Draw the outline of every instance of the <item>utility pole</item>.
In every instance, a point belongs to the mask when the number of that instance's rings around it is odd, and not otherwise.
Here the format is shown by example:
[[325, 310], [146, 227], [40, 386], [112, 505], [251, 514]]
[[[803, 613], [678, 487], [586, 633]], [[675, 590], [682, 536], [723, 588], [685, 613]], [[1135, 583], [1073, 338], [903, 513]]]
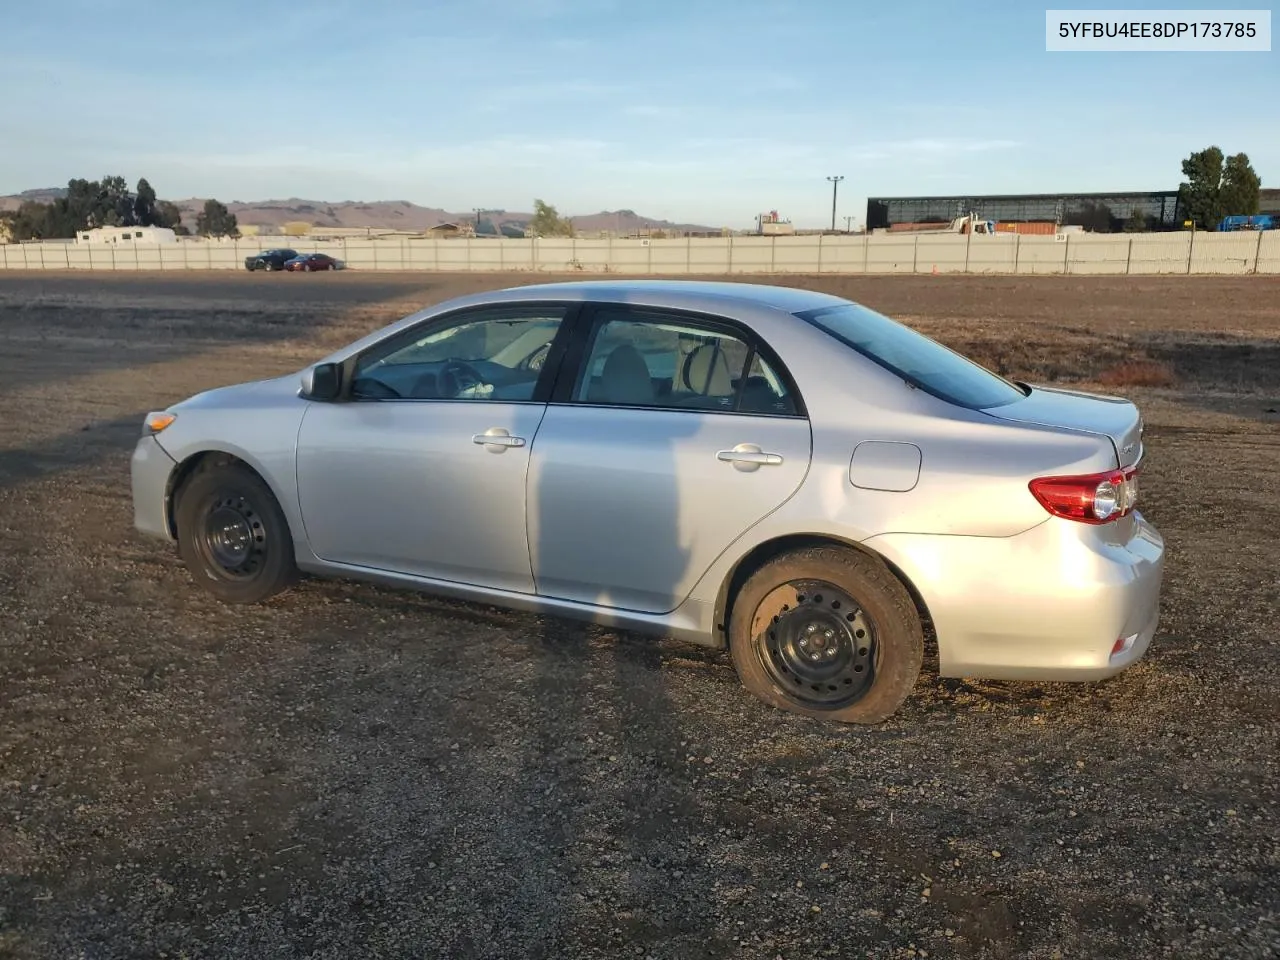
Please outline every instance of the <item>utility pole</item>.
[[832, 212], [831, 229], [833, 233], [835, 232], [838, 183], [844, 179], [843, 175], [839, 176], [829, 176], [825, 178], [833, 184]]
[[846, 234], [851, 233], [851, 222], [854, 216], [848, 215], [844, 218], [846, 221]]

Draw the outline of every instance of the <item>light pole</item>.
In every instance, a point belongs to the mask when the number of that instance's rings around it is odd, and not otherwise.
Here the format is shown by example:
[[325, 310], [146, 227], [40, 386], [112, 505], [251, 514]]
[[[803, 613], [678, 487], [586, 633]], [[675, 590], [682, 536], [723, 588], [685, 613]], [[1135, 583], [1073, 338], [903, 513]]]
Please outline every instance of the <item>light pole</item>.
[[825, 178], [833, 184], [832, 214], [831, 227], [833, 234], [836, 228], [836, 209], [837, 201], [838, 183], [844, 179], [844, 176], [829, 176]]

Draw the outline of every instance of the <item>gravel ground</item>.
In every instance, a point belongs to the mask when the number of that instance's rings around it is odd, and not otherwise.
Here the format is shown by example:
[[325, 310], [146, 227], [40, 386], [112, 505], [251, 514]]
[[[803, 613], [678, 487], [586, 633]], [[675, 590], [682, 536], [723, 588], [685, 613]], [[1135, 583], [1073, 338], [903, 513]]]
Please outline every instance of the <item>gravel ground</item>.
[[132, 533], [127, 461], [143, 413], [206, 387], [286, 371], [408, 311], [459, 292], [543, 278], [358, 275], [0, 275], [0, 958], [209, 957], [726, 957], [1273, 958], [1280, 955], [1280, 667], [1277, 639], [1280, 501], [1280, 283], [1264, 278], [783, 278], [861, 299], [1018, 376], [1087, 380], [1133, 354], [1170, 363], [1177, 386], [1130, 391], [1149, 418], [1145, 510], [1170, 543], [1162, 628], [1148, 657], [1122, 676], [1093, 686], [939, 680], [930, 661], [905, 709], [878, 728], [837, 728], [769, 710], [742, 691], [723, 653], [359, 584], [311, 581], [259, 608], [223, 608], [197, 589], [170, 549]]

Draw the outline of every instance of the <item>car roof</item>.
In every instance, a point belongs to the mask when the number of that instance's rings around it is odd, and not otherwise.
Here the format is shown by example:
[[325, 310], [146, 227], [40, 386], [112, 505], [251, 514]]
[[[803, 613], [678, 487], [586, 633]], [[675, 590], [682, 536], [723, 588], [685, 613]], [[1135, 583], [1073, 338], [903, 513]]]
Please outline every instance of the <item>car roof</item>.
[[617, 301], [695, 310], [728, 301], [772, 308], [790, 313], [848, 303], [846, 299], [802, 288], [742, 282], [720, 281], [634, 279], [568, 281], [510, 287], [494, 292], [494, 299], [515, 299], [562, 298], [576, 300]]

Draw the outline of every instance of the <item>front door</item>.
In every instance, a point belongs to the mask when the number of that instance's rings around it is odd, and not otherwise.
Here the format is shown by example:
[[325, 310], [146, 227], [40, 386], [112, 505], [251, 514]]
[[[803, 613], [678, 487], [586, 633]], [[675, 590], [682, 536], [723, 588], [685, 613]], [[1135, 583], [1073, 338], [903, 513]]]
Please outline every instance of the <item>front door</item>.
[[748, 332], [714, 322], [629, 306], [597, 308], [577, 380], [549, 404], [533, 446], [529, 476], [528, 521], [535, 582], [539, 595], [650, 613], [675, 610], [718, 556], [740, 535], [787, 500], [798, 488], [809, 469], [811, 429], [792, 391], [754, 344]]
[[298, 438], [297, 466], [300, 507], [310, 547], [321, 559], [369, 568], [521, 592], [533, 592], [526, 526], [525, 489], [530, 450], [545, 410], [540, 382], [550, 346], [565, 317], [565, 306], [489, 307], [426, 323], [366, 352], [355, 365], [348, 402], [316, 403], [306, 412]]

